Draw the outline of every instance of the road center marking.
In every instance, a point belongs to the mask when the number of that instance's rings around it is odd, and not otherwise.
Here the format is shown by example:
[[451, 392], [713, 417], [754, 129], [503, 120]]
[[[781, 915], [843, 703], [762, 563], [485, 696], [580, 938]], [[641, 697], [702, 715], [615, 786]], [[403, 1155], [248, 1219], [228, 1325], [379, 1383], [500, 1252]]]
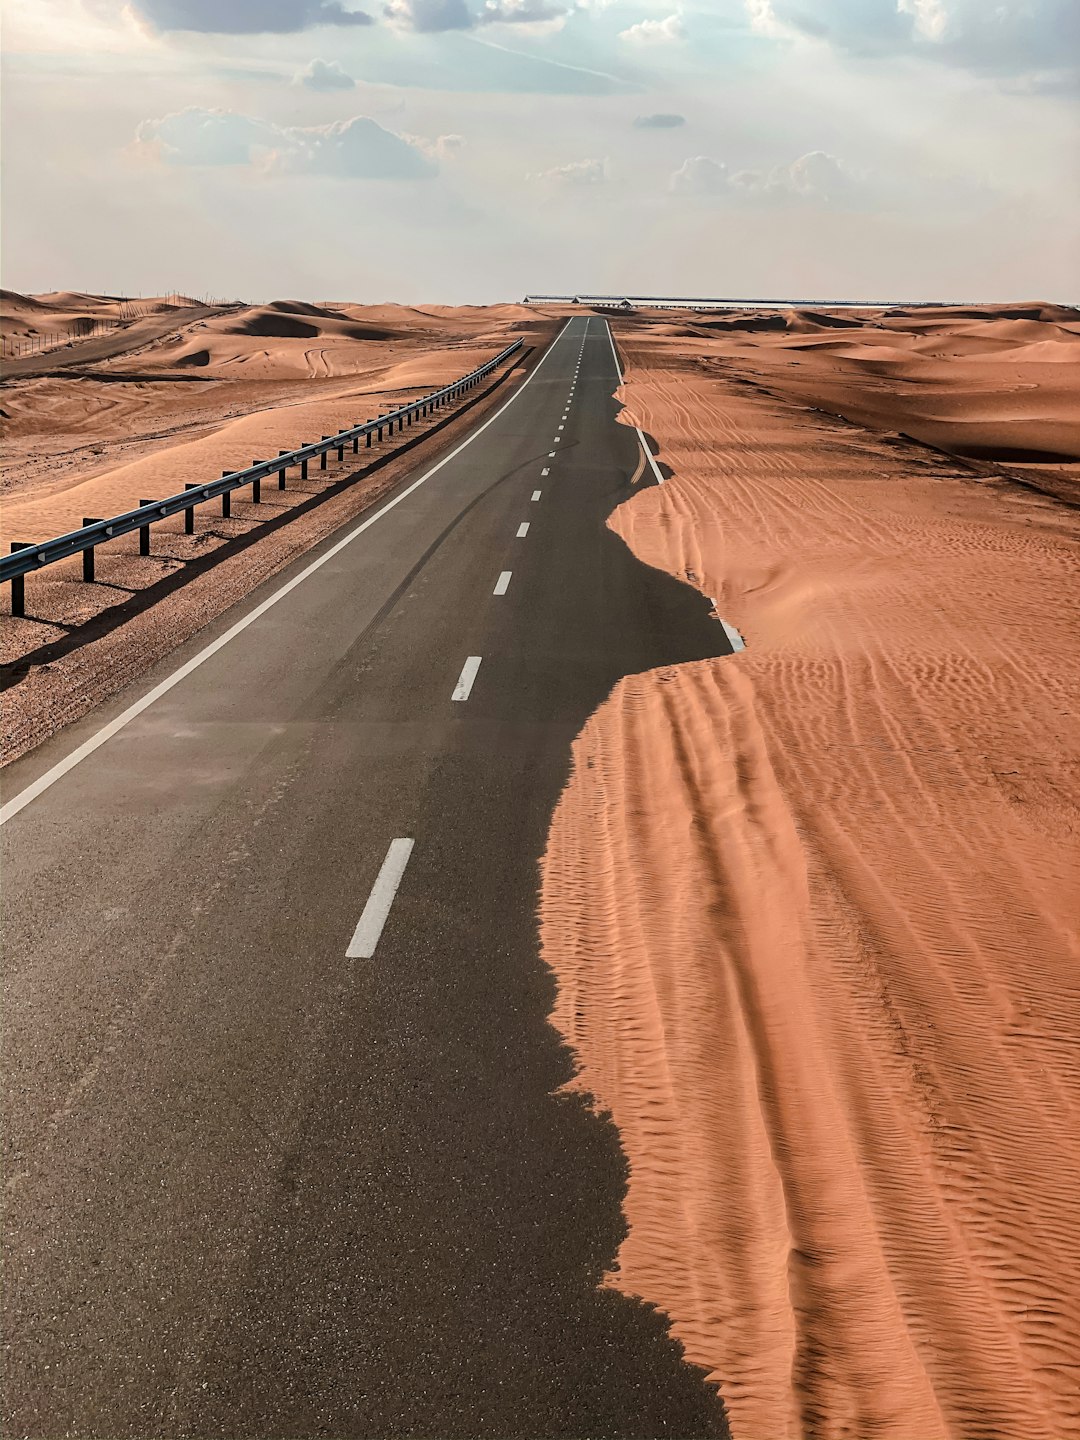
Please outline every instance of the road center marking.
[[534, 490], [531, 498], [534, 503], [539, 501], [541, 497], [542, 491], [540, 490]]
[[550, 467], [544, 467], [541, 472], [541, 476], [544, 477], [548, 476], [550, 473]]
[[412, 838], [397, 838], [392, 841], [346, 952], [346, 958], [352, 959], [373, 957], [415, 843]]
[[481, 664], [482, 656], [469, 656], [464, 665], [452, 695], [452, 701], [467, 701]]
[[502, 571], [492, 593], [497, 596], [505, 595], [508, 589], [512, 573], [511, 571]]
[[568, 321], [534, 367], [504, 404], [474, 430], [457, 446], [385, 504], [373, 512], [207, 645], [82, 742], [0, 807], [0, 826], [6, 823], [229, 643], [410, 496], [453, 460], [490, 427], [514, 404], [555, 350], [572, 323]]
[[519, 526], [516, 534], [516, 538], [526, 538], [530, 526], [530, 522], [522, 522]]

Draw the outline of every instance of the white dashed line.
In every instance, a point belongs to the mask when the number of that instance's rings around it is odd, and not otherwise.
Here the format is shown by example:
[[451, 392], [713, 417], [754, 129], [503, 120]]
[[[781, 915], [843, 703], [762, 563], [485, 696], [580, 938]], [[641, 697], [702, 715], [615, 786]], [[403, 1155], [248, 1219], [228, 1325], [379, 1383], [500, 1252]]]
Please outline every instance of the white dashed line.
[[541, 490], [534, 490], [531, 497], [532, 502], [534, 503], [538, 502], [541, 498], [542, 492]]
[[505, 571], [501, 573], [492, 593], [496, 596], [505, 595], [508, 589], [512, 573], [511, 571]]
[[413, 848], [414, 840], [410, 838], [399, 838], [392, 841], [346, 952], [346, 958], [352, 959], [373, 957]]
[[0, 807], [0, 826], [6, 823], [212, 657], [395, 508], [453, 460], [490, 427], [513, 405], [554, 351], [557, 343], [572, 322], [568, 320], [548, 350], [505, 403], [455, 447], [385, 504], [376, 510], [202, 649], [99, 729]]
[[555, 458], [556, 453], [557, 452], [553, 451], [548, 453], [548, 458]]
[[469, 656], [466, 661], [451, 697], [452, 701], [464, 701], [468, 699], [482, 660], [481, 656]]
[[550, 467], [544, 467], [541, 472], [541, 476], [544, 477], [548, 476], [550, 473]]
[[516, 538], [524, 538], [526, 537], [530, 527], [530, 522], [521, 522], [516, 533]]

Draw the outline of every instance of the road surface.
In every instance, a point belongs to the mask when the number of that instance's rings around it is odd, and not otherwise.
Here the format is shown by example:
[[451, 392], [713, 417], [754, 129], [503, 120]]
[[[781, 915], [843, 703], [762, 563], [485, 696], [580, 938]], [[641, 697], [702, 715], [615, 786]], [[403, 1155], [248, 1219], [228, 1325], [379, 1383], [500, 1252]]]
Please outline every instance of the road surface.
[[622, 675], [729, 650], [701, 595], [635, 560], [604, 520], [637, 484], [655, 483], [632, 428], [616, 423], [614, 351], [603, 319], [575, 317], [507, 403], [431, 473], [414, 472], [379, 509], [328, 541], [203, 632], [139, 685], [7, 771], [3, 830], [6, 1255], [3, 1435], [98, 1437], [631, 1437], [724, 1435], [721, 1405], [669, 1338], [660, 1316], [598, 1284], [621, 1238], [624, 1164], [613, 1127], [558, 1091], [571, 1067], [546, 1019], [554, 992], [537, 950], [538, 863], [577, 732]]

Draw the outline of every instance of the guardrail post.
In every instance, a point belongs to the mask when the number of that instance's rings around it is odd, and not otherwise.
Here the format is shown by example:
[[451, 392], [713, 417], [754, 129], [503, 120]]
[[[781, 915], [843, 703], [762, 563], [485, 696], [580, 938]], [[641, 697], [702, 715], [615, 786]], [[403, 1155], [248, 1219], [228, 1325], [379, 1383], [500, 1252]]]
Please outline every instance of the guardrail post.
[[[320, 453], [320, 462], [319, 466], [320, 470], [326, 470], [328, 453], [326, 449], [323, 449]], [[328, 437], [324, 434], [321, 440], [326, 441]]]
[[[14, 578], [11, 583], [11, 616], [16, 617], [25, 617], [25, 577], [21, 575]], [[24, 548], [33, 548], [31, 542], [12, 542], [9, 547], [12, 553]]]
[[[279, 491], [284, 491], [286, 487], [286, 471], [287, 467], [283, 466], [278, 470], [278, 485]], [[284, 455], [290, 453], [285, 450], [279, 450], [279, 455]]]
[[344, 459], [344, 443], [338, 445], [337, 450], [337, 459], [340, 464]]
[[[195, 512], [194, 505], [186, 508], [184, 512], [184, 533], [190, 535], [195, 533]], [[191, 483], [185, 483], [185, 491], [199, 488], [197, 484]]]
[[402, 431], [404, 427], [404, 415], [400, 412], [399, 412], [397, 425], [398, 433]]
[[[83, 581], [89, 583], [95, 581], [95, 547], [91, 546], [82, 552]], [[83, 517], [82, 522], [83, 528], [100, 522], [101, 517]]]
[[[365, 448], [371, 448], [372, 444], [372, 431], [369, 427], [366, 432], [365, 444]], [[370, 419], [366, 424], [370, 427], [371, 423]]]
[[381, 423], [384, 417], [380, 415], [378, 418], [380, 422], [377, 427], [377, 438], [380, 443], [383, 438], [383, 427]]
[[301, 461], [301, 479], [306, 480], [308, 477], [308, 459], [306, 458]]
[[[221, 495], [222, 509], [222, 518], [230, 518], [231, 514], [231, 491], [226, 491]], [[222, 470], [222, 479], [230, 476], [233, 472], [226, 470]]]
[[[359, 433], [353, 435], [352, 442], [352, 450], [353, 454], [357, 454], [359, 449]], [[353, 425], [354, 430], [358, 428], [359, 421]]]
[[[139, 527], [139, 552], [140, 556], [150, 556], [150, 525], [148, 523]], [[138, 501], [140, 507], [154, 503], [152, 499], [147, 499], [143, 498]]]
[[[261, 477], [255, 477], [252, 482], [252, 503], [261, 503]], [[251, 463], [253, 467], [262, 463], [259, 459], [253, 459]]]

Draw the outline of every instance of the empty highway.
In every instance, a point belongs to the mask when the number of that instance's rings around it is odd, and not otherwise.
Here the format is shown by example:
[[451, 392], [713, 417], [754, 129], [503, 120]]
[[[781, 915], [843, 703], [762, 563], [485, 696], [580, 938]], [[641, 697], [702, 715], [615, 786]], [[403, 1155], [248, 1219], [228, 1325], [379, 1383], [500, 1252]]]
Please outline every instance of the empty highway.
[[619, 1244], [624, 1165], [613, 1128], [558, 1091], [571, 1067], [546, 1019], [554, 990], [537, 945], [538, 865], [576, 734], [621, 676], [730, 649], [701, 595], [637, 561], [604, 522], [637, 485], [656, 483], [633, 428], [617, 423], [617, 371], [606, 322], [576, 316], [493, 416], [433, 469], [423, 461], [388, 499], [215, 622], [137, 686], [12, 767], [5, 776], [4, 875], [5, 1436], [156, 1437], [708, 1437], [726, 1434], [720, 1403], [667, 1337], [663, 1318], [597, 1285]]

